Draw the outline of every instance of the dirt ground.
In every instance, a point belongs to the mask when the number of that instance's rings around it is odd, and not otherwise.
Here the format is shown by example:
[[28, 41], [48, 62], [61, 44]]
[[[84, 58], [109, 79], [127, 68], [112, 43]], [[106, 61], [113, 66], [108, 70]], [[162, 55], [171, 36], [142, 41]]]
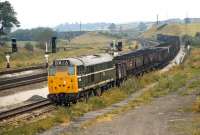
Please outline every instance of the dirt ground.
[[185, 135], [182, 133], [176, 132], [173, 128], [171, 123], [175, 122], [176, 121], [189, 121], [196, 114], [194, 114], [190, 111], [183, 111], [186, 109], [191, 107], [191, 105], [195, 99], [195, 95], [182, 96], [178, 94], [174, 93], [174, 94], [159, 98], [155, 100], [150, 104], [141, 106], [133, 110], [129, 111], [128, 112], [118, 116], [109, 121], [107, 121], [101, 122], [89, 127], [86, 129], [81, 129], [73, 131], [68, 134], [79, 135]]
[[20, 92], [30, 91], [31, 90], [40, 89], [46, 87], [47, 87], [47, 82], [45, 81], [43, 82], [38, 83], [22, 86], [13, 88], [1, 91], [0, 94], [0, 98], [6, 96], [12, 95]]
[[0, 112], [3, 108], [4, 109], [9, 106], [9, 107], [11, 106], [15, 106], [15, 104], [21, 103], [27, 100], [33, 96], [36, 95], [42, 96], [42, 97], [46, 98], [47, 94], [48, 94], [48, 90], [47, 85], [46, 87], [47, 82], [40, 82], [42, 83], [38, 83], [14, 88], [3, 91], [0, 94]]

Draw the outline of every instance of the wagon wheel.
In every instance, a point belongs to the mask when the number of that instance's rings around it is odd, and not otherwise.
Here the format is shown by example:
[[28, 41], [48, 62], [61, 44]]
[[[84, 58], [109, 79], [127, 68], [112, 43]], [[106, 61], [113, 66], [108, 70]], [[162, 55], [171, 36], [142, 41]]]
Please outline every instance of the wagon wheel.
[[101, 96], [105, 91], [104, 87], [101, 87], [100, 90], [101, 92]]
[[83, 102], [85, 98], [85, 93], [83, 92], [82, 91], [79, 95], [77, 100], [80, 102]]
[[102, 94], [102, 90], [100, 89], [96, 89], [95, 91], [94, 89], [95, 95], [96, 96], [101, 96]]

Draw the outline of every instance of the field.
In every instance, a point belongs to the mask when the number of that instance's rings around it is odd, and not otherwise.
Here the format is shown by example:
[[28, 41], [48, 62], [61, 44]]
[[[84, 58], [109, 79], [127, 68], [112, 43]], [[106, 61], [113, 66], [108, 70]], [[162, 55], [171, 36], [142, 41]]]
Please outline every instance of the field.
[[155, 35], [158, 34], [164, 34], [171, 35], [182, 36], [186, 34], [190, 36], [195, 36], [196, 32], [199, 32], [200, 30], [200, 24], [198, 23], [194, 23], [190, 24], [186, 24], [188, 25], [182, 24], [170, 24], [165, 26], [161, 28], [160, 29], [155, 26], [154, 26], [147, 31], [141, 35], [142, 37], [149, 38], [155, 38]]

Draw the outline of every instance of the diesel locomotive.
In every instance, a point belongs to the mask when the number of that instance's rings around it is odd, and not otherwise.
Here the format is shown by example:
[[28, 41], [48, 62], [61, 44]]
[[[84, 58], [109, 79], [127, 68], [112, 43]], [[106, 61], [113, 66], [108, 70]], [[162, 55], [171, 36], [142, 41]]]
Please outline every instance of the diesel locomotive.
[[74, 57], [59, 59], [54, 60], [48, 71], [48, 85], [49, 93], [48, 98], [53, 102], [57, 104], [64, 105], [68, 105], [71, 103], [76, 103], [77, 100], [85, 98], [86, 99], [92, 94], [98, 96], [103, 92], [111, 87], [118, 86], [131, 75], [135, 75], [136, 76], [155, 69], [161, 68], [166, 65], [175, 57], [178, 52], [180, 48], [180, 44], [177, 40], [177, 42], [164, 43], [154, 47], [123, 53], [123, 52], [116, 56], [111, 55], [106, 53], [101, 54], [84, 56], [78, 57]]

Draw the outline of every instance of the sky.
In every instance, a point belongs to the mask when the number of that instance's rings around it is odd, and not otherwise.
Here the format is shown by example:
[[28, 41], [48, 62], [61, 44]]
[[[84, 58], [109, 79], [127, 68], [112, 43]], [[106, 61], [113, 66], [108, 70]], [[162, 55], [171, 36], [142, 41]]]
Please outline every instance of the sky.
[[[176, 18], [195, 17], [200, 17], [200, 0], [7, 0], [10, 1], [14, 8], [17, 13], [17, 17], [21, 24], [21, 28], [32, 28], [41, 26], [46, 27], [54, 27], [57, 25], [68, 22], [69, 23], [82, 22], [82, 23], [105, 22], [124, 23], [128, 22], [143, 21], [156, 21], [156, 15], [159, 14], [159, 20], [163, 20], [171, 18]], [[1, 2], [6, 0], [0, 0]]]

